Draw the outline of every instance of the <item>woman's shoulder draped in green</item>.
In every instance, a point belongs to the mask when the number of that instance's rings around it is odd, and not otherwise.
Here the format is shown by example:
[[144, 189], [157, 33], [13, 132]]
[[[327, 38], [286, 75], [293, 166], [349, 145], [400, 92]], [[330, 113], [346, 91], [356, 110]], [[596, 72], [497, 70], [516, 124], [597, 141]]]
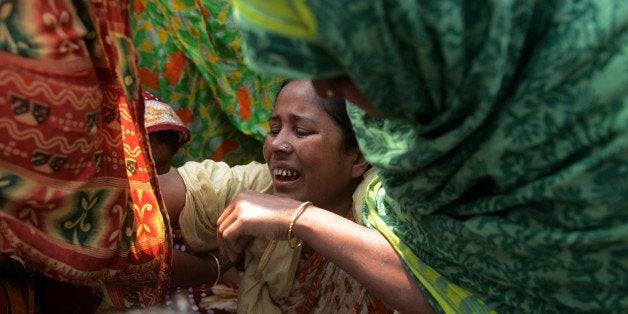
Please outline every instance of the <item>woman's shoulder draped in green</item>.
[[[377, 213], [416, 256], [453, 282], [472, 291], [501, 312], [588, 312], [592, 311], [621, 312], [628, 309], [628, 107], [628, 1], [391, 1], [267, 1], [274, 9], [266, 12], [260, 1], [236, 1], [248, 60], [258, 70], [287, 76], [322, 78], [348, 74], [374, 106], [394, 120], [378, 120], [353, 107], [349, 110], [360, 145], [367, 159], [378, 168], [385, 195], [376, 211], [365, 211], [365, 215]], [[264, 26], [259, 17], [294, 26], [301, 30]], [[285, 16], [291, 13], [306, 17], [297, 25]]]

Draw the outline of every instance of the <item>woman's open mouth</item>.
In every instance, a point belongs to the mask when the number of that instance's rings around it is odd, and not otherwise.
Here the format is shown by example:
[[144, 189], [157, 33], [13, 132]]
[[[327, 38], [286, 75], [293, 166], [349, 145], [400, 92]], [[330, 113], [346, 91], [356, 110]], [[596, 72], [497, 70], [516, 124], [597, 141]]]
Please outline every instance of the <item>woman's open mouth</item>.
[[275, 168], [273, 171], [273, 175], [276, 180], [284, 182], [296, 180], [299, 176], [298, 172], [288, 169]]

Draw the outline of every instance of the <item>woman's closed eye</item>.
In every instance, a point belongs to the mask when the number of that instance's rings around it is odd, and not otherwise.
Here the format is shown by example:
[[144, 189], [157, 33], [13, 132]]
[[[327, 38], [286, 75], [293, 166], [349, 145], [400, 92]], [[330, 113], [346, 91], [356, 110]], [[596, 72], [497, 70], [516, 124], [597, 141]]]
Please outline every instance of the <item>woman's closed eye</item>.
[[270, 128], [269, 133], [269, 135], [278, 135], [281, 130], [281, 128]]
[[300, 128], [296, 128], [295, 130], [295, 134], [299, 137], [305, 137], [310, 135], [314, 133], [310, 131], [305, 129]]
[[[314, 133], [315, 132], [310, 131], [310, 130], [298, 127], [297, 127], [293, 129], [294, 134], [298, 137], [305, 137], [310, 135]], [[282, 130], [282, 128], [278, 127], [271, 127], [269, 131], [269, 135], [272, 136], [277, 136]]]

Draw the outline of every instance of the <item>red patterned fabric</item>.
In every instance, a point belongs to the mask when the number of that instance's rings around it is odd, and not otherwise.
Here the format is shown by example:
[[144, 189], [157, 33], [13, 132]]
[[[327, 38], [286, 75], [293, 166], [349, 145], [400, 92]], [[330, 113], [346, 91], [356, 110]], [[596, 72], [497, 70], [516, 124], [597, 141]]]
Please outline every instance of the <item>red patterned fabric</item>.
[[[276, 302], [281, 305], [281, 313], [393, 313], [392, 309], [388, 308], [383, 302], [369, 294], [367, 290], [356, 280], [339, 267], [315, 251], [311, 253], [301, 253], [293, 285], [288, 295]], [[354, 220], [351, 210], [346, 218]]]
[[392, 309], [386, 307], [384, 303], [369, 294], [365, 288], [340, 268], [319, 254], [315, 253], [311, 255], [302, 254], [299, 262], [295, 279], [289, 296], [279, 301], [282, 313], [393, 313]]
[[20, 0], [0, 3], [0, 61], [0, 197], [0, 252], [15, 254], [34, 263], [47, 277], [80, 285], [93, 285], [105, 300], [118, 307], [150, 306], [160, 301], [168, 283], [171, 254], [171, 237], [166, 214], [159, 200], [154, 169], [150, 162], [143, 122], [143, 102], [140, 96], [135, 54], [129, 35], [127, 1]]

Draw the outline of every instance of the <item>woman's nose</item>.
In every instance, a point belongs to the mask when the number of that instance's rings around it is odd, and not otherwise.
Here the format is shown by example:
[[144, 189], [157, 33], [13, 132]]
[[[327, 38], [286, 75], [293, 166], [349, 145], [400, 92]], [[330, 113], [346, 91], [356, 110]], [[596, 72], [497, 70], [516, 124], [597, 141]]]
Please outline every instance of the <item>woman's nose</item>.
[[283, 135], [281, 131], [276, 137], [274, 137], [272, 141], [273, 149], [277, 151], [286, 151], [291, 150], [292, 146], [287, 137]]

